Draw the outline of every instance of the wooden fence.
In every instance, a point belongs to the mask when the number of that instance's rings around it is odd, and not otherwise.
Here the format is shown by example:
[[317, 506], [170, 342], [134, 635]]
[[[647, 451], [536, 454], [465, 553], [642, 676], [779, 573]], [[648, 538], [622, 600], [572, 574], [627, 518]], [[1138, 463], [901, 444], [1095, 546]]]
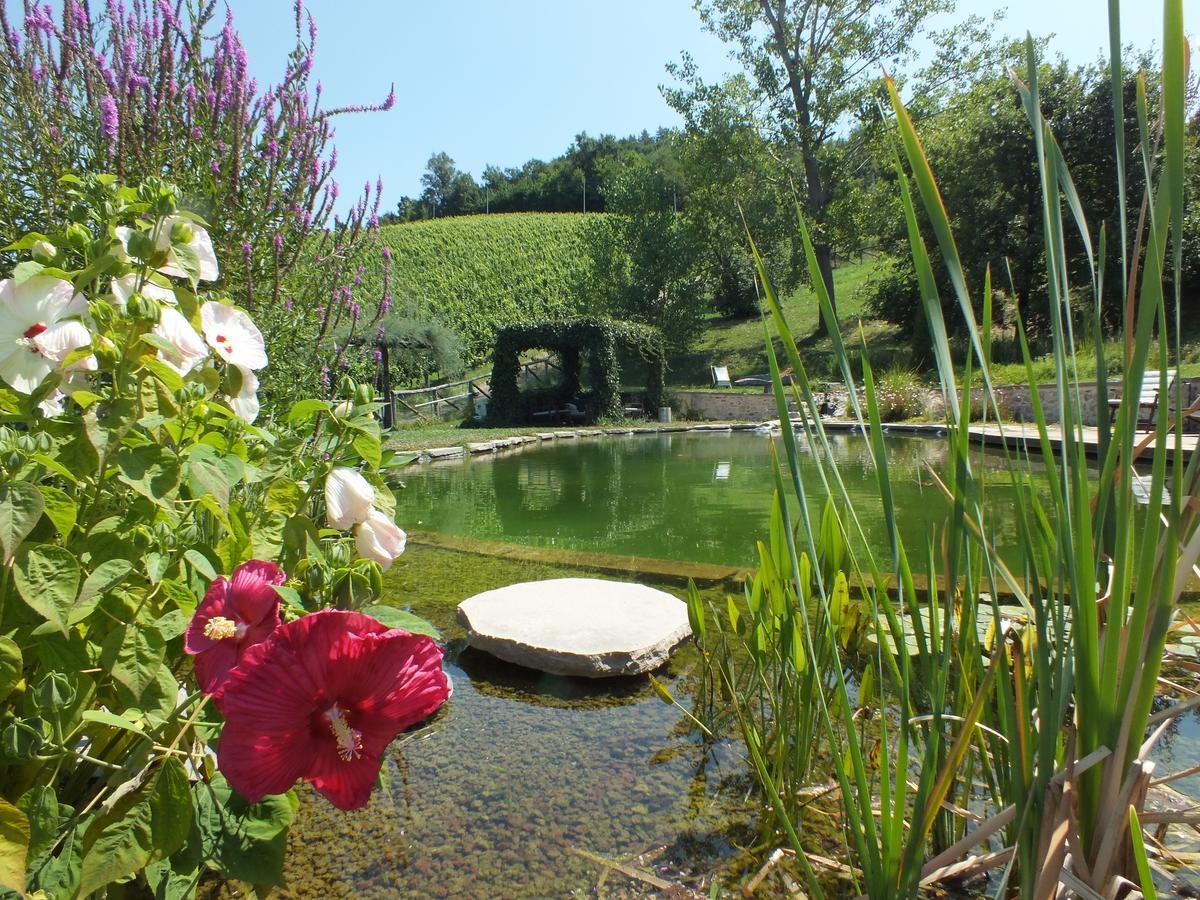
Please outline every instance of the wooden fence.
[[[490, 400], [489, 377], [480, 376], [452, 381], [420, 388], [393, 390], [391, 398], [391, 417], [393, 422], [418, 420], [432, 421], [465, 414], [471, 406], [477, 406], [480, 400]], [[550, 369], [560, 370], [560, 366], [547, 355], [539, 358], [522, 362], [518, 380], [524, 385], [547, 381], [550, 377]]]

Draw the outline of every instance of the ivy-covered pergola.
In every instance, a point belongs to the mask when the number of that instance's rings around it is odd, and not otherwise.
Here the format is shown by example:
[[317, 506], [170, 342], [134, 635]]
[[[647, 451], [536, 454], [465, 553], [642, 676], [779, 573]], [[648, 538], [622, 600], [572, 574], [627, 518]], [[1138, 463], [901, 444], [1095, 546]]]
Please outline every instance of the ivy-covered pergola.
[[617, 418], [622, 414], [618, 347], [637, 352], [645, 362], [645, 409], [656, 410], [662, 405], [665, 394], [665, 357], [661, 333], [651, 326], [599, 318], [581, 318], [572, 320], [544, 321], [504, 327], [497, 331], [488, 418], [495, 424], [514, 424], [520, 409], [518, 379], [521, 353], [532, 348], [556, 352], [562, 360], [563, 382], [560, 393], [564, 400], [570, 400], [580, 392], [583, 355], [588, 354], [593, 417], [599, 420]]

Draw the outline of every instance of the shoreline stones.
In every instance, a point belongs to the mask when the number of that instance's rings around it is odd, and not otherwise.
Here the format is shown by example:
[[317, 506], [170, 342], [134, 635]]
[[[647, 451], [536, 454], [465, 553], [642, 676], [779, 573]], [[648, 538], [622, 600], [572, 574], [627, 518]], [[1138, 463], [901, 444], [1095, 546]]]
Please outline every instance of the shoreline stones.
[[685, 602], [663, 591], [637, 584], [589, 578], [568, 578], [520, 583], [480, 593], [458, 604], [457, 619], [467, 630], [468, 644], [508, 662], [558, 675], [596, 678], [647, 673], [666, 663], [672, 651], [691, 635]]

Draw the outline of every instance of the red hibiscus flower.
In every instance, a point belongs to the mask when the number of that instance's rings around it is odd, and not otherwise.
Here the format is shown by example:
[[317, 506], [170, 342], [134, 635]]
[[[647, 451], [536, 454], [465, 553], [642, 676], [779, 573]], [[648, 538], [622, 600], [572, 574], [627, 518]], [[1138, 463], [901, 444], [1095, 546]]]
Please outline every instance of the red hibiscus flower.
[[387, 627], [367, 615], [338, 610], [324, 610], [287, 623], [274, 631], [269, 639], [248, 649], [217, 701], [226, 721], [218, 746], [218, 766], [231, 785], [250, 803], [286, 790], [303, 777], [338, 808], [348, 810], [363, 806], [371, 795], [386, 747], [401, 732], [431, 715], [450, 695], [449, 681], [441, 667], [442, 651], [430, 638]]
[[231, 670], [240, 663], [247, 649], [263, 640], [281, 624], [278, 595], [272, 586], [284, 583], [286, 575], [275, 563], [251, 560], [236, 568], [229, 579], [218, 577], [213, 581], [196, 611], [185, 635], [185, 651], [195, 657], [194, 665], [197, 681], [204, 693], [218, 694], [227, 681]]

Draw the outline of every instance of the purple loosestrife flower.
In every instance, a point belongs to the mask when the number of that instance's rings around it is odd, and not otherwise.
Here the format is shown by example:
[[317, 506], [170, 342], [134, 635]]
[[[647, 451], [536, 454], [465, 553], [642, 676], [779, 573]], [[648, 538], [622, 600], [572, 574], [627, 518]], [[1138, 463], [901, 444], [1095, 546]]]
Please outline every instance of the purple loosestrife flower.
[[323, 366], [320, 377], [320, 381], [323, 389], [328, 391], [331, 383], [330, 378], [330, 372], [328, 366]]
[[194, 126], [191, 130], [191, 136], [194, 141], [200, 141], [203, 137], [203, 130], [198, 126]]
[[274, 249], [277, 254], [283, 249], [283, 238], [282, 233], [276, 232], [273, 239]]
[[285, 312], [291, 312], [293, 308], [293, 302], [292, 298], [285, 298], [284, 304], [284, 308]]
[[374, 361], [377, 363], [381, 363], [383, 358], [382, 350], [376, 348], [374, 352]]
[[108, 143], [108, 150], [110, 154], [115, 152], [116, 144], [119, 132], [119, 118], [117, 104], [111, 96], [105, 94], [100, 101], [101, 123], [101, 130]]

